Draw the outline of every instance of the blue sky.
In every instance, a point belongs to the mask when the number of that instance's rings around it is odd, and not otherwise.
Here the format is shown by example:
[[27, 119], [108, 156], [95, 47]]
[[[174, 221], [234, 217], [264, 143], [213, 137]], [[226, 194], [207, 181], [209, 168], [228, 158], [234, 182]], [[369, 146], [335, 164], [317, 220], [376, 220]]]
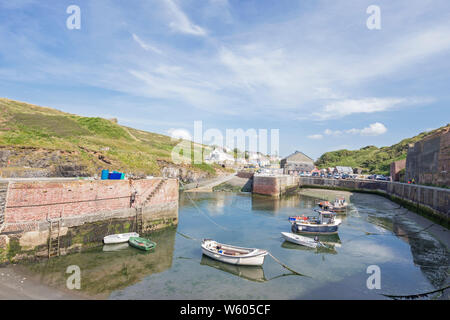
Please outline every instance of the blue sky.
[[[225, 129], [280, 129], [280, 155], [300, 150], [315, 158], [328, 151], [344, 148], [355, 149], [368, 145], [384, 146], [450, 122], [450, 4], [448, 0], [369, 1], [271, 0], [176, 0], [84, 1], [0, 0], [0, 96], [56, 108], [64, 111], [87, 116], [117, 117], [121, 124], [167, 135], [175, 129], [185, 129], [193, 133], [194, 120], [202, 120], [204, 129], [217, 128], [225, 134]], [[370, 30], [366, 27], [367, 7], [376, 4], [381, 8], [381, 30]], [[81, 30], [70, 30], [66, 27], [67, 7], [74, 4], [81, 8]]]

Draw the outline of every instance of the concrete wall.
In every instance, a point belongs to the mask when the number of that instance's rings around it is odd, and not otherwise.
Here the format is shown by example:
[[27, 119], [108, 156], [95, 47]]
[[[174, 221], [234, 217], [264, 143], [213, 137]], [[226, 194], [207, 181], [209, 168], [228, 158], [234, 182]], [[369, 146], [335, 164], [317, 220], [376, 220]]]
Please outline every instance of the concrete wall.
[[299, 184], [302, 187], [313, 186], [313, 187], [336, 188], [340, 188], [358, 191], [380, 192], [404, 201], [417, 208], [428, 208], [432, 214], [449, 222], [450, 216], [450, 189], [446, 189], [440, 188], [394, 182], [378, 181], [329, 179], [305, 177], [301, 177]]
[[257, 194], [266, 195], [274, 197], [278, 197], [289, 189], [298, 187], [299, 181], [299, 177], [295, 176], [287, 175], [279, 175], [275, 176], [263, 175], [254, 175], [253, 180], [253, 193]]
[[[143, 225], [141, 229], [145, 232], [164, 228], [178, 223], [178, 179], [154, 179], [140, 180], [106, 180], [44, 181], [22, 182], [10, 181], [6, 196], [6, 202], [4, 206], [4, 221], [0, 228], [0, 259], [5, 256], [5, 251], [10, 251], [8, 244], [13, 238], [16, 242], [16, 246], [25, 247], [29, 251], [41, 246], [46, 246], [49, 236], [50, 220], [60, 220], [60, 231], [62, 236], [70, 233], [75, 236], [77, 231], [73, 228], [82, 226], [86, 233], [83, 237], [81, 242], [100, 241], [106, 234], [115, 233], [114, 228], [125, 232], [134, 231], [137, 212], [137, 208], [142, 208]], [[131, 201], [132, 195], [136, 192], [135, 201]], [[123, 229], [120, 223], [124, 223], [127, 227]]]
[[447, 129], [428, 138], [422, 140], [414, 144], [414, 146], [409, 148], [407, 156], [405, 178], [406, 180], [415, 179], [416, 182], [420, 184], [430, 184], [440, 186], [450, 186], [450, 131]]

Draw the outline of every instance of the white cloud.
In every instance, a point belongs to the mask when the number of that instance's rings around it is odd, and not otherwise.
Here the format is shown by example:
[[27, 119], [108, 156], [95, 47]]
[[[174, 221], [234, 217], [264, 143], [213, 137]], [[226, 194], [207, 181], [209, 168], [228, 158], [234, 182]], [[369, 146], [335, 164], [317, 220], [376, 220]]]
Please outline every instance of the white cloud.
[[314, 135], [309, 135], [308, 138], [311, 139], [315, 140], [319, 140], [323, 138], [323, 135], [319, 134], [312, 134]]
[[[332, 136], [339, 136], [345, 134], [358, 134], [362, 136], [377, 136], [383, 134], [387, 132], [387, 129], [384, 124], [380, 123], [381, 122], [378, 122], [371, 124], [367, 127], [360, 129], [354, 128], [346, 130], [336, 130], [326, 129], [324, 132], [325, 135]], [[313, 136], [318, 136], [322, 137], [321, 133], [307, 137], [310, 138]]]
[[359, 130], [351, 129], [356, 131], [354, 132], [351, 133], [358, 133], [364, 136], [375, 136], [383, 134], [387, 132], [387, 128], [381, 123], [377, 122], [370, 125], [371, 126]]
[[170, 13], [172, 20], [169, 25], [173, 30], [188, 34], [199, 36], [204, 36], [208, 33], [204, 29], [192, 23], [184, 12], [175, 4], [173, 0], [164, 0]]
[[345, 116], [357, 113], [370, 113], [391, 110], [396, 107], [409, 101], [405, 98], [367, 98], [358, 100], [352, 99], [344, 100], [332, 102], [326, 105], [321, 112], [315, 113], [318, 118], [324, 120], [332, 118], [336, 118]]
[[142, 48], [147, 51], [152, 51], [159, 54], [162, 54], [162, 51], [146, 43], [142, 40], [135, 34], [133, 32], [132, 36], [134, 41], [136, 41], [141, 47]]

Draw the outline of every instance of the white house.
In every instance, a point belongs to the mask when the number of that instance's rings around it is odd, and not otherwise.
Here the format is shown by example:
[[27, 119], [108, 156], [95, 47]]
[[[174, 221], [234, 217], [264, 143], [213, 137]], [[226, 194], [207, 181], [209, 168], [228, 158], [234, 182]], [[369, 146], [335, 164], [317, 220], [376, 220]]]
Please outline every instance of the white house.
[[205, 156], [205, 161], [208, 162], [221, 163], [230, 162], [234, 162], [234, 158], [232, 155], [228, 154], [217, 148], [216, 147], [206, 158]]

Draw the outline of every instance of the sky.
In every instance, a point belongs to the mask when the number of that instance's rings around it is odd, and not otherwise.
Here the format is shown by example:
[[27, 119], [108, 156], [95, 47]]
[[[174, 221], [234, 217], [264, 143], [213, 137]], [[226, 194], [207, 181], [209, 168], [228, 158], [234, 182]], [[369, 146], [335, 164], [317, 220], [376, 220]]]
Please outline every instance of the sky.
[[[0, 96], [53, 108], [85, 116], [115, 117], [123, 125], [168, 135], [183, 130], [193, 134], [195, 121], [202, 121], [203, 130], [216, 129], [225, 134], [227, 129], [254, 129], [279, 130], [279, 154], [284, 157], [298, 149], [316, 160], [324, 152], [342, 149], [358, 149], [367, 145], [388, 146], [427, 130], [450, 124], [450, 2], [446, 0], [327, 0], [133, 0], [127, 1], [85, 0], [0, 0]], [[80, 29], [69, 29], [67, 24], [74, 12], [67, 8], [72, 5], [80, 7]], [[380, 10], [379, 29], [368, 28], [367, 21], [374, 13], [367, 8], [375, 4]]]

